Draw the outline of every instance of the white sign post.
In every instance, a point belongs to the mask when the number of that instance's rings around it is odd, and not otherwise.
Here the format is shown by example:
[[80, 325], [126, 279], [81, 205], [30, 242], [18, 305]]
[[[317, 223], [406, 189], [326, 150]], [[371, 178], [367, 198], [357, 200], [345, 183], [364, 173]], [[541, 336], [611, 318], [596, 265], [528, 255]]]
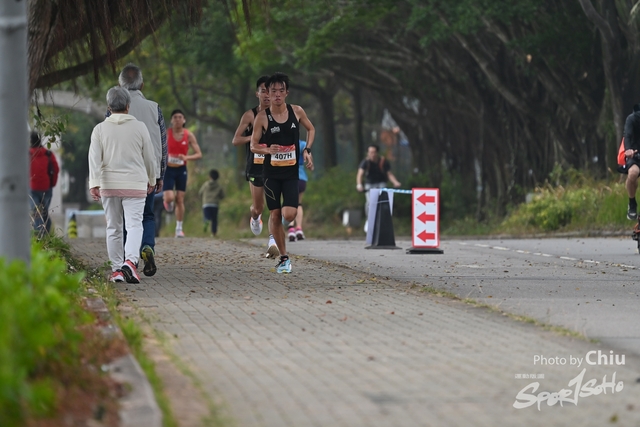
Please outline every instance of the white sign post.
[[439, 244], [439, 188], [412, 188], [412, 248], [407, 249], [407, 253], [416, 254], [422, 253], [443, 254], [442, 250], [438, 248]]

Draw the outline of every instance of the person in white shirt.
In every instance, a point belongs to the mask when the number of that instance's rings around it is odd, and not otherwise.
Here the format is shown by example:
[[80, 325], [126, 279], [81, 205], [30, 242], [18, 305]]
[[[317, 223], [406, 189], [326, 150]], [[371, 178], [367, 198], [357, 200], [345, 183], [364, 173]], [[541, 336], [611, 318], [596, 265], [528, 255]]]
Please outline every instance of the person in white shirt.
[[[147, 126], [128, 113], [131, 98], [128, 90], [121, 87], [113, 87], [108, 91], [106, 99], [111, 115], [93, 129], [88, 157], [89, 163], [89, 185], [92, 198], [97, 201], [101, 200], [105, 212], [107, 250], [112, 270], [111, 281], [118, 282], [139, 283], [140, 279], [137, 270], [143, 230], [142, 221], [145, 198], [156, 186], [157, 163], [154, 149]], [[126, 222], [127, 238], [123, 246], [124, 237], [123, 230]]]

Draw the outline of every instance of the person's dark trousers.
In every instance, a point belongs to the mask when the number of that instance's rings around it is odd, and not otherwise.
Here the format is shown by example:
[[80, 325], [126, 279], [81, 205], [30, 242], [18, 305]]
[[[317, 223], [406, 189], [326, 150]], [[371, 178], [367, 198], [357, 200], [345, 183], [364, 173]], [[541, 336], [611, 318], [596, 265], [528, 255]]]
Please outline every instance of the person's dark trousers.
[[159, 237], [162, 224], [162, 214], [164, 209], [162, 191], [161, 193], [156, 194], [154, 200], [154, 204], [153, 208], [155, 227], [155, 237]]
[[217, 234], [218, 222], [218, 206], [207, 206], [203, 208], [203, 212], [205, 220], [210, 221], [211, 225], [211, 231], [214, 236]]
[[156, 222], [154, 212], [154, 202], [155, 192], [151, 192], [146, 198], [144, 207], [142, 224], [143, 226], [143, 233], [141, 245], [141, 249], [147, 245], [151, 247], [155, 251]]
[[49, 209], [52, 198], [52, 188], [44, 191], [30, 190], [30, 207], [33, 217], [33, 229], [41, 236], [46, 232], [50, 232], [51, 226], [51, 221], [49, 217]]
[[[143, 227], [143, 235], [140, 249], [147, 245], [151, 247], [155, 252], [155, 227], [156, 227], [154, 218], [154, 191], [153, 193], [148, 194], [145, 200], [142, 223]], [[126, 223], [124, 223], [124, 237], [123, 241], [126, 242], [127, 231], [126, 230]]]

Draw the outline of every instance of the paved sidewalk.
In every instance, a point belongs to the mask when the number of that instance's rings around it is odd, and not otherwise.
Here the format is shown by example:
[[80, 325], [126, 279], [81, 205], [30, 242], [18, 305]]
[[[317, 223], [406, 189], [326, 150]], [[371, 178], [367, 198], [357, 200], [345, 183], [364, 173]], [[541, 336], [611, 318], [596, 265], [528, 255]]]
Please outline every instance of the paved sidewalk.
[[[364, 272], [327, 262], [293, 256], [293, 274], [276, 275], [275, 261], [262, 258], [263, 249], [246, 243], [187, 238], [158, 240], [158, 273], [137, 285], [117, 284], [124, 297], [142, 309], [152, 320], [152, 326], [172, 337], [173, 350], [193, 369], [212, 398], [223, 400], [237, 426], [498, 426], [601, 425], [616, 422], [620, 426], [640, 425], [640, 362], [627, 354], [624, 366], [594, 365], [570, 366], [571, 357], [583, 358], [592, 350], [609, 357], [611, 349], [579, 340], [559, 336], [493, 312], [426, 293]], [[531, 382], [541, 383], [535, 394], [576, 388], [571, 382], [585, 367], [583, 394], [576, 403], [534, 406], [514, 409], [515, 396]], [[71, 242], [76, 255], [96, 268], [106, 262], [105, 240], [76, 239]], [[605, 387], [606, 394], [587, 396], [587, 387], [610, 382], [615, 372], [615, 386]], [[549, 359], [566, 358], [565, 366], [533, 364], [536, 354]], [[328, 242], [310, 241], [306, 244], [321, 248]]]

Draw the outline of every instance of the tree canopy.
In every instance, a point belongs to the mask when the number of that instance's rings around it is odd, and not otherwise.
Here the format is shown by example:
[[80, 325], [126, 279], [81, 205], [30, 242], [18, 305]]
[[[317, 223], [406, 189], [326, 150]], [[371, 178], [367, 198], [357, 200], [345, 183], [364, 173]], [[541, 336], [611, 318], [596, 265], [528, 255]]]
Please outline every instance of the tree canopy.
[[[614, 0], [372, 0], [311, 1], [307, 0], [273, 0], [261, 3], [154, 0], [128, 2], [123, 8], [137, 7], [148, 18], [132, 21], [131, 14], [111, 12], [104, 25], [78, 25], [84, 30], [67, 31], [65, 50], [50, 48], [34, 81], [44, 85], [81, 72], [76, 68], [91, 61], [90, 71], [117, 60], [116, 49], [129, 40], [141, 38], [147, 25], [159, 24], [166, 8], [178, 7], [177, 24], [155, 34], [161, 45], [144, 66], [156, 77], [171, 82], [171, 92], [190, 115], [220, 128], [234, 130], [238, 115], [253, 102], [253, 81], [264, 72], [285, 71], [291, 74], [296, 88], [314, 96], [321, 114], [322, 147], [326, 168], [339, 163], [336, 147], [343, 142], [344, 128], [362, 153], [365, 124], [386, 107], [407, 136], [412, 154], [412, 172], [424, 175], [428, 185], [438, 186], [447, 174], [457, 174], [465, 185], [460, 196], [473, 201], [479, 214], [490, 205], [501, 211], [510, 203], [522, 199], [526, 190], [542, 182], [556, 166], [580, 168], [602, 176], [613, 165], [625, 118], [640, 94], [638, 71], [638, 9], [633, 3]], [[100, 37], [105, 24], [114, 30], [109, 39]], [[44, 37], [46, 26], [29, 37]], [[38, 12], [51, 22], [54, 12]], [[93, 39], [112, 40], [93, 44]]]

